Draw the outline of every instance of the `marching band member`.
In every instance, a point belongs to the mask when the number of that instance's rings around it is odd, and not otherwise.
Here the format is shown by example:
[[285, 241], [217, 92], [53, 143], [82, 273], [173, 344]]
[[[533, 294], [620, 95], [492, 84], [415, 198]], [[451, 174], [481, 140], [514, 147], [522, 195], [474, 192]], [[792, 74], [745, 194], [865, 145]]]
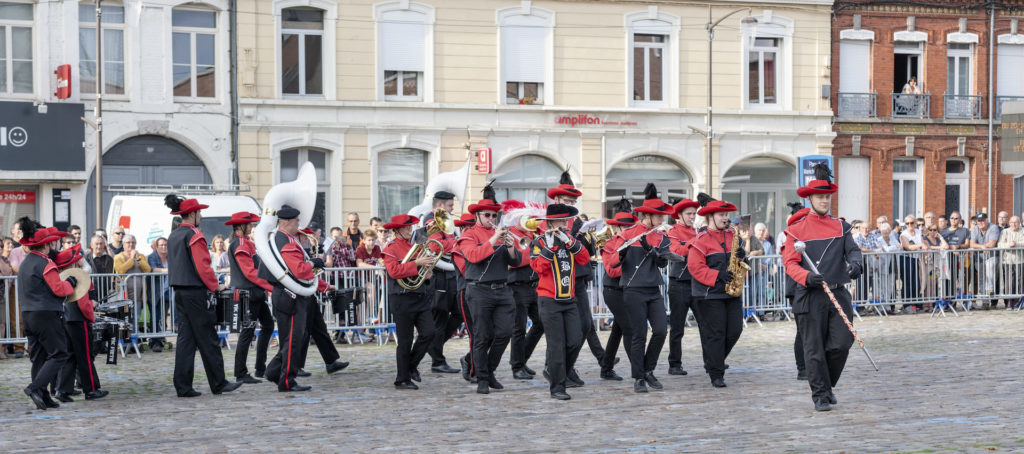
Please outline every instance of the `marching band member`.
[[[312, 375], [304, 369], [309, 349], [311, 337], [324, 361], [327, 374], [332, 374], [346, 368], [350, 363], [340, 360], [340, 356], [328, 330], [322, 312], [322, 307], [314, 295], [306, 299], [306, 326], [300, 341], [297, 376], [304, 377]], [[306, 252], [306, 256], [311, 258], [314, 268], [321, 268], [325, 266], [322, 259], [322, 245], [316, 243], [316, 249], [310, 239], [317, 238], [314, 229], [307, 227], [299, 231], [302, 235], [295, 237]]]
[[[309, 302], [315, 296], [303, 296], [293, 293], [271, 275], [265, 266], [260, 268], [261, 276], [273, 286], [271, 297], [275, 318], [278, 324], [279, 351], [267, 366], [266, 376], [269, 380], [277, 383], [279, 392], [294, 392], [309, 391], [312, 387], [296, 383], [302, 345], [293, 345], [304, 338], [307, 322]], [[323, 266], [323, 261], [317, 258], [309, 259], [296, 238], [299, 233], [299, 211], [285, 203], [277, 211], [278, 227], [273, 236], [273, 242], [270, 246], [277, 249], [287, 266], [287, 272], [299, 279], [317, 281], [317, 291], [325, 291], [331, 289], [328, 284], [315, 276], [313, 269]], [[308, 337], [305, 342], [308, 347]]]
[[[70, 396], [74, 391], [76, 372], [86, 400], [98, 399], [107, 395], [108, 391], [100, 389], [100, 381], [94, 365], [95, 354], [92, 327], [95, 320], [93, 303], [87, 293], [76, 301], [64, 302], [65, 328], [69, 345], [72, 355], [65, 364], [57, 378], [57, 399], [63, 402], [73, 402]], [[81, 253], [81, 245], [77, 244], [58, 253], [55, 263], [58, 271], [71, 267], [79, 267], [80, 260], [85, 256]]]
[[[806, 366], [805, 364], [803, 346], [798, 325], [793, 346], [795, 363], [798, 371], [797, 376], [797, 380], [807, 380]], [[810, 208], [802, 208], [802, 203], [790, 203], [791, 210], [791, 214], [787, 221], [787, 227], [792, 225], [805, 217], [810, 212]], [[788, 274], [785, 277], [785, 296], [791, 307], [794, 297], [796, 284]], [[784, 254], [785, 244], [785, 232], [781, 232], [778, 241], [783, 244], [779, 248], [780, 255]]]
[[[580, 323], [584, 338], [598, 362], [602, 362], [604, 351], [594, 325], [590, 305], [588, 289], [594, 273], [592, 264], [588, 263], [584, 266], [577, 267], [575, 286], [580, 290], [576, 296], [576, 301]], [[548, 190], [547, 195], [554, 203], [575, 206], [582, 192], [575, 187], [568, 171], [564, 171], [561, 175], [559, 185]], [[573, 218], [568, 221], [567, 231], [584, 245], [591, 257], [596, 256], [596, 251], [585, 235], [578, 231], [583, 223], [577, 219]], [[578, 357], [578, 352], [572, 356], [573, 361], [568, 364], [568, 379], [571, 383], [570, 387], [584, 386], [584, 382], [579, 376], [575, 368], [575, 361]], [[542, 225], [542, 230], [547, 228], [546, 225]], [[578, 348], [582, 350], [582, 342]]]
[[[433, 275], [433, 269], [428, 270], [426, 275], [428, 280], [416, 289], [407, 289], [399, 285], [398, 280], [417, 276], [421, 267], [433, 267], [434, 259], [427, 254], [421, 254], [413, 260], [402, 263], [411, 248], [412, 226], [419, 222], [418, 218], [404, 214], [393, 216], [390, 222], [384, 225], [385, 229], [394, 231], [395, 235], [392, 241], [384, 250], [384, 262], [388, 277], [387, 285], [390, 309], [395, 319], [397, 338], [396, 358], [397, 366], [397, 375], [394, 383], [395, 389], [417, 390], [418, 386], [413, 381], [421, 381], [417, 368], [430, 346], [434, 333], [435, 326], [431, 314], [431, 296], [428, 291], [431, 287], [430, 279]], [[413, 343], [414, 328], [419, 334]]]
[[184, 199], [170, 193], [165, 199], [165, 205], [171, 209], [171, 214], [180, 216], [182, 220], [177, 229], [172, 231], [168, 239], [168, 283], [174, 290], [175, 308], [178, 319], [177, 347], [175, 353], [174, 386], [179, 397], [193, 397], [201, 395], [193, 386], [195, 352], [199, 350], [211, 390], [215, 394], [232, 391], [241, 386], [242, 382], [228, 382], [225, 377], [223, 360], [216, 328], [216, 317], [211, 308], [213, 301], [211, 292], [217, 292], [218, 280], [211, 265], [211, 258], [205, 237], [198, 227], [202, 217], [201, 210], [209, 207], [193, 199]]
[[17, 287], [24, 333], [27, 338], [31, 363], [31, 382], [23, 391], [40, 410], [60, 407], [51, 398], [46, 388], [55, 378], [69, 357], [67, 338], [63, 324], [64, 298], [73, 293], [77, 281], [73, 276], [62, 282], [56, 266], [49, 257], [51, 244], [60, 237], [50, 234], [48, 230], [26, 217], [18, 219], [18, 225], [22, 232], [21, 245], [29, 247], [29, 251], [18, 270]]
[[[798, 195], [809, 200], [812, 211], [785, 230], [786, 238], [783, 255], [786, 274], [796, 282], [792, 306], [803, 345], [808, 380], [816, 410], [829, 411], [837, 402], [833, 392], [843, 371], [854, 337], [822, 286], [828, 285], [849, 321], [853, 319], [851, 296], [844, 284], [859, 277], [863, 268], [862, 253], [851, 236], [851, 225], [828, 214], [831, 208], [832, 196], [839, 188], [831, 180], [831, 172], [823, 163], [814, 167], [815, 179], [797, 190]], [[804, 263], [803, 255], [794, 248], [796, 241], [805, 242], [807, 256], [817, 258], [816, 265], [821, 274], [810, 271], [810, 264]]]
[[605, 224], [611, 226], [614, 236], [606, 242], [601, 251], [602, 262], [605, 272], [602, 291], [605, 303], [615, 318], [604, 350], [605, 354], [601, 363], [601, 379], [621, 381], [624, 379], [613, 370], [616, 360], [617, 351], [621, 342], [624, 348], [628, 359], [631, 349], [631, 329], [620, 282], [622, 270], [617, 250], [623, 243], [622, 233], [624, 228], [632, 227], [639, 220], [631, 214], [632, 206], [628, 199], [623, 198], [615, 205], [616, 212], [611, 219], [606, 220]]
[[[521, 266], [510, 266], [509, 270], [508, 283], [512, 290], [513, 296], [516, 302], [516, 308], [510, 354], [510, 365], [515, 379], [524, 380], [532, 380], [537, 373], [526, 365], [544, 333], [543, 323], [538, 310], [538, 300], [537, 289], [539, 277], [535, 270], [528, 264]], [[523, 229], [518, 224], [509, 227], [509, 233], [518, 238], [525, 238], [532, 242], [535, 237], [533, 232]], [[502, 205], [506, 212], [512, 205], [508, 202], [513, 202], [521, 207], [523, 203], [514, 201], [505, 201]], [[528, 319], [533, 322], [528, 332], [526, 327]]]
[[[701, 207], [696, 214], [705, 217], [707, 230], [703, 230], [689, 243], [687, 267], [692, 276], [692, 295], [699, 314], [698, 320], [705, 368], [714, 387], [724, 387], [725, 360], [738, 340], [743, 328], [742, 297], [734, 297], [725, 292], [725, 285], [734, 279], [729, 269], [734, 232], [729, 226], [729, 213], [738, 210], [734, 205], [715, 199], [701, 192], [697, 197]], [[743, 260], [745, 253], [742, 247], [737, 249], [738, 257]]]
[[[620, 283], [623, 289], [623, 298], [631, 327], [630, 333], [631, 351], [630, 356], [632, 377], [634, 381], [634, 393], [648, 393], [648, 386], [660, 391], [664, 387], [653, 374], [667, 333], [667, 315], [659, 287], [664, 282], [659, 268], [668, 265], [665, 257], [669, 252], [669, 239], [658, 230], [667, 215], [671, 215], [672, 207], [658, 198], [657, 189], [651, 182], [644, 189], [645, 199], [642, 205], [635, 208], [636, 213], [641, 213], [640, 222], [622, 233], [623, 245], [619, 251], [622, 272]], [[648, 323], [651, 329], [651, 343], [647, 343]]]
[[545, 218], [548, 232], [532, 241], [530, 266], [539, 276], [537, 292], [539, 310], [545, 327], [544, 333], [547, 346], [547, 363], [545, 370], [551, 397], [560, 400], [568, 400], [572, 397], [566, 393], [568, 369], [580, 351], [578, 347], [583, 341], [583, 331], [579, 326], [580, 318], [573, 300], [577, 293], [575, 273], [578, 266], [587, 266], [590, 256], [582, 242], [566, 233], [565, 229], [568, 225], [568, 220], [578, 215], [578, 210], [570, 205], [552, 204], [547, 206]]
[[[457, 272], [449, 258], [455, 244], [456, 235], [438, 231], [429, 237], [428, 240], [436, 240], [443, 245], [444, 251], [440, 251], [443, 255], [433, 271], [432, 281], [434, 286], [434, 293], [431, 303], [435, 335], [428, 350], [432, 360], [431, 365], [431, 371], [437, 373], [458, 373], [459, 369], [449, 366], [443, 353], [444, 344], [449, 340], [463, 322], [458, 303]], [[446, 191], [438, 191], [433, 196], [432, 204], [434, 209], [443, 209], [451, 218], [454, 207], [455, 195]], [[424, 217], [425, 224], [433, 222], [433, 210]]]
[[[462, 377], [468, 382], [477, 383], [474, 369], [473, 371], [472, 350], [472, 339], [473, 337], [471, 308], [465, 299], [465, 291], [467, 286], [467, 282], [465, 278], [466, 262], [465, 258], [457, 247], [452, 253], [452, 258], [456, 268], [456, 277], [457, 281], [459, 310], [466, 327], [466, 331], [469, 337], [470, 349], [460, 360], [461, 371]], [[455, 226], [461, 230], [469, 228], [475, 225], [476, 220], [474, 215], [470, 213], [464, 213], [460, 218], [454, 221]]]
[[457, 242], [456, 248], [466, 260], [465, 277], [467, 281], [465, 296], [472, 308], [474, 328], [472, 340], [474, 370], [478, 379], [477, 393], [488, 394], [489, 388], [504, 389], [493, 375], [509, 342], [514, 323], [515, 305], [511, 289], [507, 287], [508, 268], [522, 263], [528, 258], [516, 245], [514, 240], [504, 228], [495, 228], [502, 206], [494, 201], [494, 191], [489, 184], [483, 191], [484, 198], [468, 207], [468, 211], [476, 216], [476, 225], [463, 232]]
[[[682, 365], [682, 340], [684, 336], [686, 318], [692, 304], [691, 283], [691, 275], [684, 261], [671, 263], [669, 271], [669, 302], [670, 306], [669, 327], [669, 347], [670, 351], [668, 359], [670, 375], [688, 375]], [[682, 257], [687, 257], [688, 244], [696, 235], [693, 225], [699, 203], [690, 199], [684, 199], [673, 205], [673, 217], [680, 221], [673, 226], [666, 234], [670, 241], [670, 250]]]
[[[266, 368], [267, 353], [274, 328], [274, 319], [267, 301], [267, 294], [273, 290], [273, 285], [258, 276], [259, 261], [254, 244], [250, 238], [254, 223], [260, 222], [260, 217], [256, 214], [242, 211], [235, 213], [224, 224], [232, 227], [233, 231], [228, 250], [229, 255], [230, 281], [233, 288], [247, 291], [249, 295], [249, 320], [259, 320], [260, 332], [256, 345], [255, 377], [264, 377]], [[237, 341], [234, 370], [236, 381], [247, 383], [260, 383], [260, 381], [249, 374], [246, 364], [248, 352], [254, 338], [255, 326], [244, 326], [241, 330]]]

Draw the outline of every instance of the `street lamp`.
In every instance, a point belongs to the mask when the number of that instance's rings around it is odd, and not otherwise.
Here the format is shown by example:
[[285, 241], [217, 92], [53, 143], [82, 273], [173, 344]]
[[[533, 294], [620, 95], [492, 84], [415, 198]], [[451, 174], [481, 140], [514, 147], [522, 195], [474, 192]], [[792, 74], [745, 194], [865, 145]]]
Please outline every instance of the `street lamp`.
[[721, 23], [726, 19], [739, 12], [748, 11], [748, 16], [741, 20], [741, 24], [757, 24], [757, 19], [749, 15], [752, 13], [752, 8], [741, 8], [731, 12], [720, 18], [717, 21], [712, 19], [712, 8], [709, 3], [708, 10], [708, 21], [705, 28], [708, 32], [708, 60], [707, 83], [707, 98], [706, 129], [701, 131], [693, 127], [689, 128], [701, 134], [706, 138], [706, 189], [709, 194], [713, 194], [712, 189], [712, 180], [713, 176], [712, 165], [712, 142], [714, 137], [712, 125], [712, 45], [715, 27]]

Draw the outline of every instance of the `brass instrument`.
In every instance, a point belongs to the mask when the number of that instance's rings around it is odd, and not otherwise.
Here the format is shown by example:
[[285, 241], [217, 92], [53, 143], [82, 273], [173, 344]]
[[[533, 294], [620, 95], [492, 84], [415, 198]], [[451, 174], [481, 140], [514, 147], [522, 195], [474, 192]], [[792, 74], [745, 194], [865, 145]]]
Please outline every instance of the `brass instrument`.
[[[414, 243], [401, 262], [403, 264], [413, 261], [424, 255], [432, 258], [432, 262], [426, 266], [419, 267], [416, 276], [396, 280], [397, 284], [406, 290], [416, 290], [426, 282], [428, 274], [432, 273], [433, 268], [444, 255], [444, 246], [439, 240], [428, 240], [422, 243]], [[454, 231], [454, 223], [443, 208], [437, 208], [434, 212], [434, 222], [427, 231], [426, 239], [438, 232], [449, 234]], [[431, 245], [436, 246], [437, 253], [431, 249]]]
[[606, 224], [601, 230], [586, 232], [586, 236], [589, 242], [593, 245], [595, 249], [599, 250], [603, 248], [607, 241], [611, 239], [614, 235], [614, 233], [611, 226]]
[[[309, 258], [319, 258], [323, 259], [319, 244], [319, 237], [314, 234], [309, 234], [300, 230], [299, 233], [305, 236], [309, 242], [310, 246], [309, 250], [307, 251]], [[312, 268], [315, 275], [322, 273], [325, 270], [322, 268]]]
[[740, 236], [738, 231], [734, 231], [734, 237], [729, 260], [728, 271], [732, 273], [732, 280], [726, 283], [725, 288], [726, 293], [733, 297], [739, 297], [742, 293], [747, 273], [750, 269], [749, 265], [739, 258], [737, 252], [740, 246]]
[[[525, 217], [520, 218], [519, 225], [520, 229], [536, 234], [541, 222], [534, 218], [529, 218]], [[532, 240], [529, 236], [520, 236], [508, 231], [508, 232], [516, 241], [518, 248], [523, 249], [528, 247]]]

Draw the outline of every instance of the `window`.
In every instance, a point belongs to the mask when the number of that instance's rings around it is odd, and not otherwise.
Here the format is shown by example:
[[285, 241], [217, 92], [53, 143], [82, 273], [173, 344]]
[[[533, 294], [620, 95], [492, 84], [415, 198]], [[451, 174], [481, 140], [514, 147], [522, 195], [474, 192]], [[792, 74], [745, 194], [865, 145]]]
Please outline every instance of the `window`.
[[289, 8], [282, 11], [281, 54], [281, 68], [282, 90], [283, 94], [308, 95], [323, 95], [323, 60], [322, 55], [324, 24], [324, 10], [309, 8]]
[[891, 219], [901, 219], [908, 214], [918, 215], [919, 199], [921, 195], [917, 182], [921, 180], [919, 159], [895, 159], [893, 163], [892, 202], [893, 211]]
[[666, 35], [633, 34], [633, 101], [660, 101], [664, 99], [663, 90], [666, 67], [664, 60], [666, 45]]
[[[120, 95], [125, 94], [124, 35], [124, 6], [102, 6], [103, 35], [102, 40], [104, 65], [101, 83], [105, 94]], [[84, 94], [95, 94], [97, 90], [97, 68], [95, 15], [95, 4], [79, 4], [79, 82], [80, 92]]]
[[539, 155], [526, 154], [512, 159], [505, 163], [495, 172], [494, 187], [498, 201], [515, 200], [527, 202], [547, 203], [547, 190], [558, 181], [563, 169], [551, 160]]
[[919, 42], [902, 42], [898, 41], [894, 43], [894, 92], [898, 93], [903, 92], [908, 89], [909, 82], [912, 78], [916, 80], [917, 85], [923, 93], [925, 90], [923, 78], [921, 76], [921, 56], [923, 52], [923, 43]]
[[779, 70], [778, 70], [781, 38], [768, 38], [758, 37], [753, 40], [753, 44], [748, 51], [748, 103], [752, 105], [773, 105], [778, 103]]
[[209, 11], [177, 8], [172, 11], [172, 28], [173, 62], [172, 68], [173, 93], [174, 97], [193, 98], [211, 98], [215, 96], [216, 90], [216, 12]]
[[505, 102], [509, 104], [544, 104], [546, 98], [544, 90], [549, 74], [552, 53], [550, 36], [553, 25], [554, 13], [543, 9], [529, 6], [529, 14], [525, 14], [522, 7], [517, 6], [504, 9], [498, 11], [498, 21], [500, 28], [501, 66], [502, 79], [505, 91], [504, 96]]
[[952, 95], [971, 95], [971, 59], [973, 52], [973, 45], [965, 43], [949, 43], [947, 50], [947, 84], [946, 93]]
[[321, 227], [325, 225], [325, 218], [326, 195], [330, 187], [327, 170], [327, 151], [304, 148], [283, 150], [280, 154], [280, 172], [279, 181], [284, 182], [292, 181], [297, 178], [299, 169], [303, 163], [309, 162], [313, 164], [316, 172], [317, 194], [312, 221], [318, 222]]
[[399, 148], [381, 152], [377, 156], [378, 185], [377, 216], [386, 219], [398, 214], [404, 213], [410, 208], [422, 202], [426, 185], [426, 160], [427, 152], [417, 149]]
[[845, 93], [868, 93], [870, 89], [870, 73], [871, 63], [870, 56], [871, 40], [840, 40], [840, 69], [839, 91]]
[[998, 74], [997, 85], [999, 96], [1024, 96], [1024, 77], [1021, 77], [1021, 69], [1024, 68], [1024, 44], [1010, 44], [1000, 43], [997, 48], [998, 53], [996, 62]]
[[33, 30], [33, 5], [20, 3], [0, 2], [0, 94], [33, 94], [33, 44], [32, 40]]
[[774, 157], [749, 157], [733, 165], [723, 176], [722, 200], [736, 205], [739, 209], [739, 213], [750, 214], [752, 223], [764, 222], [771, 233], [781, 232], [786, 227], [785, 221], [788, 217], [789, 209], [786, 203], [801, 202], [801, 198], [796, 194], [794, 183], [797, 179], [796, 167], [790, 163]]
[[392, 2], [376, 6], [378, 49], [378, 63], [380, 83], [380, 97], [385, 100], [404, 101], [431, 101], [429, 69], [432, 63], [433, 47], [432, 42], [432, 25], [434, 20], [432, 7], [415, 3]]

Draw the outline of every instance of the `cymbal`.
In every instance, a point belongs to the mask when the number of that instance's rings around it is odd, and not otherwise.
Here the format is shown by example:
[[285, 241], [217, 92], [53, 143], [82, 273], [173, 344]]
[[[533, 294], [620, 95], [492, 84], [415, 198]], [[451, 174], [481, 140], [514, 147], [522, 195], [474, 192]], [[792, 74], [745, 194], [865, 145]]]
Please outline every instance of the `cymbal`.
[[60, 280], [66, 280], [68, 276], [74, 276], [77, 282], [73, 294], [66, 297], [65, 301], [68, 302], [77, 301], [83, 296], [87, 294], [91, 287], [91, 279], [88, 273], [84, 270], [80, 268], [69, 268], [60, 272]]

